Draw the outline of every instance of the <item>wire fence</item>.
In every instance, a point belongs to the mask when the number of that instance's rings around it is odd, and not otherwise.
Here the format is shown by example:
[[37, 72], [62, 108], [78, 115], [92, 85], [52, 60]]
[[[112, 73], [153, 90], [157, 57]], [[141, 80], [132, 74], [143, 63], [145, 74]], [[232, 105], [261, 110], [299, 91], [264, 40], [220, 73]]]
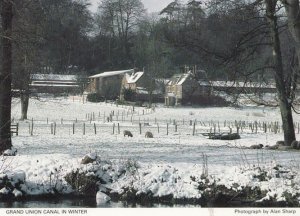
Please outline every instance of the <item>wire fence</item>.
[[[228, 133], [247, 134], [270, 133], [275, 134], [282, 133], [282, 126], [277, 122], [266, 122], [226, 121], [222, 122], [210, 121], [188, 120], [184, 119], [180, 121], [175, 119], [165, 120], [160, 120], [151, 118], [125, 119], [127, 118], [122, 119], [114, 118], [105, 120], [96, 118], [92, 120], [82, 119], [77, 119], [73, 120], [69, 119], [61, 119], [57, 122], [48, 120], [37, 120], [33, 119], [25, 121], [18, 121], [13, 124], [18, 125], [15, 134], [20, 135], [41, 135], [46, 134], [59, 135], [69, 135], [80, 134], [84, 135], [95, 134], [122, 134], [123, 130], [128, 130], [135, 134], [143, 134], [148, 131], [154, 134], [166, 135], [170, 135], [174, 134], [191, 136], [204, 135], [211, 135]], [[295, 123], [295, 130], [299, 135], [299, 123]]]

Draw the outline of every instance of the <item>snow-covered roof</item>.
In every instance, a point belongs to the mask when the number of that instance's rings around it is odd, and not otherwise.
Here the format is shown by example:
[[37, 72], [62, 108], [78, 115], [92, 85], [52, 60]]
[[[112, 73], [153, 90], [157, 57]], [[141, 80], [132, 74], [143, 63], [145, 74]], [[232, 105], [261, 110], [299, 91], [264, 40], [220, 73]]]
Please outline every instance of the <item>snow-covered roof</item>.
[[170, 80], [171, 79], [157, 78], [155, 80], [156, 83], [162, 83], [166, 85]]
[[79, 85], [75, 85], [61, 84], [47, 84], [33, 83], [34, 84], [30, 84], [30, 86], [39, 87], [65, 87], [69, 88], [74, 87], [79, 87]]
[[182, 85], [190, 75], [190, 73], [186, 73], [188, 74], [183, 74], [180, 79], [180, 81], [179, 79], [177, 85]]
[[144, 72], [137, 72], [130, 75], [127, 75], [126, 77], [127, 83], [132, 84], [130, 83], [135, 83], [143, 76]]
[[31, 79], [34, 80], [49, 80], [66, 81], [77, 81], [77, 76], [75, 75], [71, 75], [55, 74], [31, 74]]
[[120, 75], [128, 73], [133, 73], [134, 71], [134, 69], [130, 69], [126, 70], [112, 71], [109, 71], [98, 74], [88, 77], [90, 78], [94, 78], [107, 77], [111, 76]]
[[[215, 87], [239, 87], [256, 88], [276, 88], [275, 84], [271, 84], [256, 82], [249, 82], [231, 81], [212, 81], [209, 83], [206, 84]], [[204, 83], [201, 83], [201, 85], [204, 85]]]
[[51, 81], [47, 80], [43, 81], [44, 80], [40, 80], [36, 81], [32, 81], [32, 84], [58, 84], [56, 83], [65, 84], [73, 84], [78, 82], [75, 81], [60, 81], [62, 80], [56, 81]]
[[188, 73], [180, 74], [175, 74], [170, 80], [167, 84], [168, 85], [182, 85], [187, 79], [191, 74], [189, 71]]

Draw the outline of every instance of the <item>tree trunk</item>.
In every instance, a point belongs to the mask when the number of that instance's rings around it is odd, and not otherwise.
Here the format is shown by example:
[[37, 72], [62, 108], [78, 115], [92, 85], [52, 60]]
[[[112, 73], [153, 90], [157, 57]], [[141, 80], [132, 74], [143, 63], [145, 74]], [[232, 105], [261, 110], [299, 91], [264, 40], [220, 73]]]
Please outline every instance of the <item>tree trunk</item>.
[[285, 84], [281, 49], [278, 29], [277, 18], [275, 14], [277, 0], [265, 0], [266, 6], [266, 16], [269, 24], [270, 30], [270, 35], [272, 39], [273, 58], [274, 64], [274, 75], [279, 102], [280, 109], [283, 127], [284, 136], [284, 140], [286, 145], [290, 145], [296, 139], [295, 134], [292, 113], [292, 107], [290, 102], [289, 102]]
[[23, 91], [25, 92], [21, 92], [20, 99], [21, 97], [21, 120], [25, 120], [27, 119], [27, 115], [29, 102], [29, 92], [27, 91]]
[[[296, 43], [296, 45], [298, 56], [300, 53], [300, 13], [299, 0], [282, 0], [283, 4], [284, 4], [286, 13], [288, 18], [288, 26], [291, 33]], [[300, 57], [299, 55], [298, 57]]]
[[3, 34], [2, 39], [2, 67], [0, 73], [0, 155], [7, 149], [12, 148], [11, 137], [10, 127], [11, 121], [11, 83], [12, 61], [12, 43], [11, 39], [12, 33], [13, 4], [13, 0], [3, 0], [1, 6], [1, 21]]
[[[284, 5], [285, 9], [288, 19], [288, 27], [291, 34], [295, 42], [295, 47], [298, 59], [298, 71], [299, 73], [300, 61], [300, 11], [299, 0], [282, 0], [282, 1]], [[293, 84], [297, 84], [297, 81], [296, 79], [295, 81], [296, 83]]]

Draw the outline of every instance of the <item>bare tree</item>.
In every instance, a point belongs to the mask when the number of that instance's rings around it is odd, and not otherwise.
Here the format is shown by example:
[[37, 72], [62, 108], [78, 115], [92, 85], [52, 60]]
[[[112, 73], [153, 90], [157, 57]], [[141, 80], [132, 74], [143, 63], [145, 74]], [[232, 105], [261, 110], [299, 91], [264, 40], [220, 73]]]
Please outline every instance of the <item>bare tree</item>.
[[12, 147], [10, 127], [11, 123], [11, 90], [12, 58], [12, 28], [13, 12], [13, 8], [14, 0], [2, 0], [0, 5], [1, 9], [1, 16], [2, 32], [1, 36], [2, 46], [2, 67], [0, 73], [0, 151], [1, 155], [6, 149], [8, 149]]
[[14, 88], [19, 90], [21, 103], [21, 120], [27, 119], [27, 114], [29, 102], [31, 74], [38, 71], [38, 68], [40, 68], [40, 60], [39, 50], [43, 40], [43, 36], [42, 27], [44, 18], [42, 13], [41, 6], [39, 0], [29, 0], [27, 1], [22, 1], [16, 2], [15, 7], [16, 14], [15, 15], [13, 25], [14, 26], [13, 33], [14, 42], [13, 47], [14, 51], [13, 58], [13, 80], [12, 80]]
[[143, 4], [140, 0], [104, 0], [100, 3], [97, 18], [98, 24], [100, 28], [100, 34], [110, 37], [109, 44], [110, 45], [109, 52], [110, 57], [112, 48], [117, 49], [118, 51], [118, 58], [122, 60], [125, 65], [131, 64], [133, 66], [134, 62], [131, 51], [131, 47], [133, 46], [133, 37], [134, 33], [137, 29], [137, 25], [140, 19], [145, 12]]
[[279, 32], [277, 18], [276, 14], [277, 8], [277, 0], [265, 0], [266, 8], [266, 15], [270, 28], [270, 32], [272, 44], [272, 53], [274, 65], [274, 75], [279, 103], [283, 127], [284, 135], [284, 140], [286, 145], [290, 145], [295, 139], [295, 134], [293, 121], [292, 110], [292, 101], [289, 100], [288, 89], [290, 89], [290, 86], [286, 86], [287, 82], [285, 82], [282, 55], [279, 36]]

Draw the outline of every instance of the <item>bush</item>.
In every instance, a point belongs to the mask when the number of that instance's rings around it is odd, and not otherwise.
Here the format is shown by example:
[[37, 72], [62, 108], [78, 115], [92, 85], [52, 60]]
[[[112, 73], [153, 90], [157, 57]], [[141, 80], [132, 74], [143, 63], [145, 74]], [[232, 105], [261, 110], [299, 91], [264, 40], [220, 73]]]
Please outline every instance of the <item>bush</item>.
[[101, 102], [105, 101], [105, 98], [101, 95], [98, 93], [91, 93], [87, 95], [87, 100], [90, 102]]
[[74, 171], [71, 171], [73, 172], [67, 174], [65, 177], [66, 182], [71, 185], [72, 189], [73, 189], [80, 194], [84, 195], [88, 195], [95, 196], [97, 192], [98, 188], [97, 182], [98, 182], [97, 178], [95, 176], [91, 175], [90, 176], [86, 175], [86, 173], [81, 172], [78, 170]]
[[135, 101], [136, 95], [135, 91], [131, 89], [123, 89], [124, 99], [124, 100], [129, 101]]

